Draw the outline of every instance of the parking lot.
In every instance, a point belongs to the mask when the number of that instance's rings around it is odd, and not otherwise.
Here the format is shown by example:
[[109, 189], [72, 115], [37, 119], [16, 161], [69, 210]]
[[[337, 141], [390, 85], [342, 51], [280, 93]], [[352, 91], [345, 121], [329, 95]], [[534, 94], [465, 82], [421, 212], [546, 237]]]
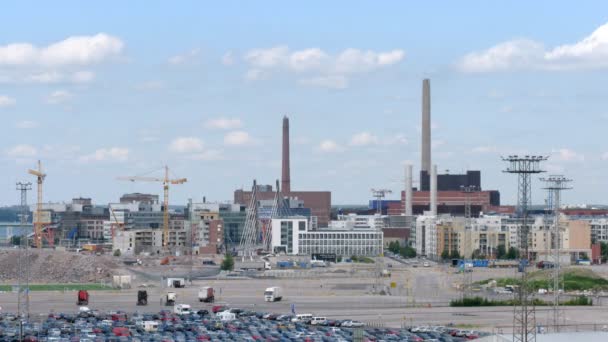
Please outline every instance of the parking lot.
[[233, 308], [215, 306], [212, 311], [202, 310], [188, 314], [177, 315], [168, 310], [164, 310], [157, 313], [136, 313], [87, 311], [76, 314], [53, 313], [40, 320], [23, 324], [14, 316], [5, 314], [0, 317], [0, 335], [3, 341], [77, 341], [81, 342], [122, 341], [161, 341], [165, 342], [214, 341], [352, 341], [356, 339], [362, 341], [433, 341], [452, 342], [470, 340], [486, 334], [470, 330], [453, 329], [448, 327], [416, 327], [412, 329], [394, 329], [386, 328], [352, 327], [359, 322], [336, 320], [329, 320], [319, 317], [312, 318], [312, 322], [293, 315], [278, 315]]

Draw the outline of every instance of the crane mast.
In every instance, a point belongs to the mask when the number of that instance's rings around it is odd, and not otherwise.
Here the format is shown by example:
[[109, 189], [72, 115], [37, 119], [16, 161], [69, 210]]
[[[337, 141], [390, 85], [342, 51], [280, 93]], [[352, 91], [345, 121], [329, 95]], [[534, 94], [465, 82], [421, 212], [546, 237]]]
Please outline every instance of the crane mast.
[[185, 178], [181, 178], [171, 179], [169, 176], [169, 170], [168, 166], [164, 166], [164, 178], [148, 177], [135, 176], [129, 177], [118, 177], [117, 180], [126, 180], [134, 182], [137, 181], [155, 182], [159, 182], [163, 183], [163, 189], [164, 193], [163, 200], [163, 240], [162, 244], [164, 249], [168, 249], [169, 239], [169, 189], [170, 185], [176, 185], [185, 183], [188, 180]]
[[43, 183], [46, 176], [42, 171], [42, 167], [39, 159], [37, 166], [38, 166], [37, 170], [29, 169], [28, 173], [37, 177], [37, 200], [36, 211], [34, 217], [34, 245], [38, 248], [42, 248], [43, 243], [42, 239], [43, 231], [42, 212], [43, 190]]

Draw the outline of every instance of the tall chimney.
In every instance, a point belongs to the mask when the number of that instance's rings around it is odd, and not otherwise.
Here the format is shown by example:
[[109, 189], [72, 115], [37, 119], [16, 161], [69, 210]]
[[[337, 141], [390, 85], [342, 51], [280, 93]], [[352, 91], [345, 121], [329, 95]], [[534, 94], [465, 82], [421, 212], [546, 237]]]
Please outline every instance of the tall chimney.
[[433, 165], [431, 169], [430, 180], [430, 207], [431, 215], [436, 216], [437, 214], [437, 166]]
[[290, 162], [289, 139], [289, 120], [287, 116], [284, 116], [283, 120], [282, 143], [282, 183], [281, 185], [283, 194], [287, 195], [291, 192], [290, 185]]
[[430, 113], [430, 79], [423, 79], [422, 104], [422, 126], [421, 133], [422, 131], [421, 153], [421, 171], [425, 171], [430, 172], [431, 164], [431, 129], [430, 120], [431, 122]]
[[405, 215], [408, 216], [412, 216], [412, 181], [412, 167], [411, 163], [406, 165], [405, 174]]

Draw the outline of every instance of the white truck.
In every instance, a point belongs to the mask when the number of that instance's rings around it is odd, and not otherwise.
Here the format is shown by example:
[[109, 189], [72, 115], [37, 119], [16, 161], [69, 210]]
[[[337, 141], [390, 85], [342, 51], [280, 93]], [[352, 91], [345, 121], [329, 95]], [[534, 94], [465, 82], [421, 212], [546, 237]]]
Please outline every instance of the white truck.
[[190, 314], [192, 312], [191, 310], [191, 306], [187, 304], [179, 304], [174, 307], [174, 313], [182, 315], [186, 314]]
[[171, 306], [175, 305], [175, 302], [177, 298], [177, 294], [174, 292], [167, 292], [166, 294], [165, 301], [165, 305], [167, 306]]
[[199, 302], [214, 302], [214, 289], [211, 287], [205, 286], [207, 287], [202, 287], [199, 289], [198, 296]]
[[167, 287], [181, 288], [185, 287], [186, 281], [185, 283], [185, 278], [167, 278]]
[[265, 301], [268, 302], [280, 301], [282, 298], [282, 289], [279, 287], [270, 287], [265, 289], [264, 295]]
[[271, 268], [270, 262], [266, 261], [235, 261], [234, 269], [237, 270], [260, 270], [258, 271], [266, 270], [270, 270]]

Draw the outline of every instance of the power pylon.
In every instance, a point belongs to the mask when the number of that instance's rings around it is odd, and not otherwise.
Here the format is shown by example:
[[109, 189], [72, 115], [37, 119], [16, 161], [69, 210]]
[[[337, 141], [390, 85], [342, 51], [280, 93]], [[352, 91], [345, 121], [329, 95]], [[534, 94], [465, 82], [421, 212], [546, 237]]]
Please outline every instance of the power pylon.
[[472, 277], [473, 268], [471, 267], [468, 271], [466, 261], [467, 257], [471, 257], [471, 252], [472, 223], [471, 202], [471, 194], [479, 190], [475, 186], [470, 185], [468, 186], [461, 186], [461, 190], [465, 196], [465, 217], [464, 238], [463, 269], [462, 267], [463, 275], [462, 293], [463, 299], [466, 298], [471, 297]]
[[568, 185], [572, 180], [568, 179], [561, 175], [552, 175], [547, 178], [540, 178], [546, 185], [545, 189], [548, 191], [552, 206], [552, 230], [551, 239], [549, 239], [552, 252], [553, 270], [552, 268], [553, 292], [552, 321], [555, 331], [558, 332], [560, 324], [563, 323], [563, 313], [560, 307], [560, 288], [562, 284], [561, 273], [560, 255], [561, 245], [561, 230], [560, 221], [561, 191], [571, 189]]
[[20, 230], [18, 265], [19, 272], [18, 279], [18, 316], [22, 318], [29, 319], [29, 277], [30, 273], [29, 266], [29, 248], [27, 231], [25, 227], [28, 219], [27, 192], [32, 189], [32, 183], [28, 182], [27, 183], [19, 182], [16, 184], [16, 188], [20, 193], [21, 197]]
[[549, 158], [545, 156], [522, 156], [512, 155], [507, 157], [503, 157], [502, 160], [508, 162], [508, 166], [503, 172], [518, 175], [518, 203], [516, 213], [521, 221], [521, 225], [518, 230], [518, 245], [520, 252], [520, 260], [519, 267], [521, 274], [521, 283], [518, 291], [515, 292], [515, 301], [517, 305], [514, 306], [513, 336], [513, 342], [532, 342], [536, 340], [536, 329], [535, 308], [531, 300], [531, 291], [528, 284], [528, 276], [527, 267], [529, 263], [529, 241], [528, 208], [531, 203], [531, 175], [543, 172], [539, 164]]

